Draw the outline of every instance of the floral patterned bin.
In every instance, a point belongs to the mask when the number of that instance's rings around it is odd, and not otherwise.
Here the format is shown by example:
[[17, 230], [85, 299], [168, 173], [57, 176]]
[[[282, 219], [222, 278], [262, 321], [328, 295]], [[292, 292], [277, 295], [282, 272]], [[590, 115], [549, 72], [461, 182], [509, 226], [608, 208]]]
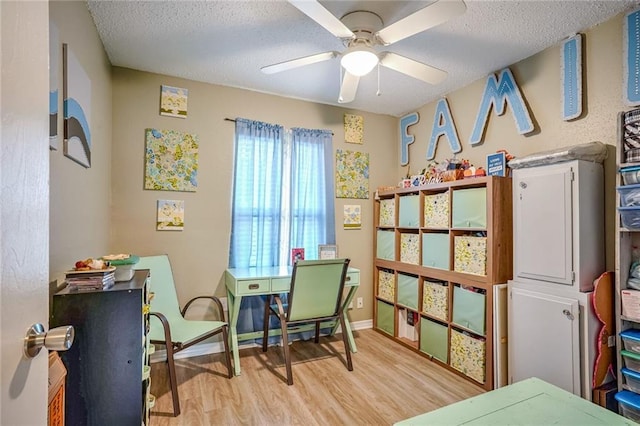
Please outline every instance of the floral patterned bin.
[[465, 332], [462, 332], [452, 329], [450, 343], [450, 366], [461, 372], [467, 376], [481, 383], [485, 383], [485, 361], [486, 343], [484, 339], [475, 337]]
[[395, 226], [395, 197], [390, 199], [382, 199], [380, 202], [379, 225], [381, 227], [391, 227]]
[[402, 233], [400, 240], [401, 245], [400, 248], [400, 261], [405, 263], [416, 264], [416, 265], [420, 264], [420, 260], [419, 243], [420, 239], [418, 234]]
[[449, 195], [448, 191], [443, 193], [430, 195], [426, 195], [424, 199], [424, 226], [431, 228], [449, 228]]
[[487, 237], [465, 236], [454, 236], [454, 271], [479, 275], [486, 275], [487, 245]]
[[423, 312], [429, 315], [442, 320], [447, 321], [448, 315], [448, 286], [444, 283], [427, 281], [425, 280], [423, 284]]
[[390, 302], [394, 302], [395, 290], [395, 277], [393, 272], [384, 271], [383, 269], [378, 272], [378, 297], [386, 300]]

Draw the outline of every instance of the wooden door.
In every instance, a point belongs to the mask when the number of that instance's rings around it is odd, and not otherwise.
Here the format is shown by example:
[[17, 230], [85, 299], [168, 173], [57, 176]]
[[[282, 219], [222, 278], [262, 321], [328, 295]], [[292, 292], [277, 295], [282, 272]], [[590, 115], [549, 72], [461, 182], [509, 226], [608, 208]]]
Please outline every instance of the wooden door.
[[49, 231], [49, 190], [48, 105], [49, 77], [48, 68], [49, 46], [48, 2], [0, 1], [1, 83], [0, 196], [0, 323], [1, 346], [2, 394], [0, 404], [0, 425], [45, 425], [47, 413], [48, 358], [46, 349], [34, 358], [26, 358], [23, 354], [23, 341], [28, 328], [34, 323], [42, 323], [46, 328], [48, 319]]

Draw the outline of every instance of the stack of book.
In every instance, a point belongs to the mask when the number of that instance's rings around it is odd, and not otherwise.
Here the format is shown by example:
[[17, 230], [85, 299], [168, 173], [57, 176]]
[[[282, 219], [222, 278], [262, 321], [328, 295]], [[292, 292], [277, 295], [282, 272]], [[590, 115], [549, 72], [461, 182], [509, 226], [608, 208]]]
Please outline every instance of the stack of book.
[[104, 270], [76, 271], [70, 271], [66, 273], [66, 280], [70, 290], [104, 290], [112, 287], [115, 282], [115, 268], [111, 268]]

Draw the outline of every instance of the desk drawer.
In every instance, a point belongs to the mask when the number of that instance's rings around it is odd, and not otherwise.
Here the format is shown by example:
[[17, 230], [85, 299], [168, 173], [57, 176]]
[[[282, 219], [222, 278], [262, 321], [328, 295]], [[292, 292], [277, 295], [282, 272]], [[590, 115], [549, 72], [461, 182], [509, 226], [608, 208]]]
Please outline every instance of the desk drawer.
[[351, 286], [355, 286], [359, 285], [359, 281], [360, 275], [359, 271], [357, 272], [348, 272], [346, 277], [345, 280], [345, 287]]
[[283, 278], [272, 278], [271, 281], [271, 291], [274, 292], [289, 292], [290, 288], [291, 278], [289, 277], [285, 277]]
[[270, 290], [270, 279], [259, 279], [255, 280], [241, 280], [237, 281], [237, 287], [238, 295], [243, 295], [261, 293], [268, 293]]

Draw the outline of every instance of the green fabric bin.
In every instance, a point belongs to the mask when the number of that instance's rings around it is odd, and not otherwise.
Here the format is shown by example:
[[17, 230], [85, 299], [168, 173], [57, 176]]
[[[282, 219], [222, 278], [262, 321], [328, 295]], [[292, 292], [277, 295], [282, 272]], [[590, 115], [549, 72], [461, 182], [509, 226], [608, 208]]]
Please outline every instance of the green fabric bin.
[[486, 209], [487, 211], [486, 200], [486, 187], [480, 188], [473, 188], [453, 191], [452, 224], [452, 228], [486, 228], [487, 224]]
[[420, 350], [425, 353], [428, 354], [441, 361], [447, 363], [447, 359], [449, 350], [448, 345], [448, 330], [447, 326], [421, 317], [420, 332]]

